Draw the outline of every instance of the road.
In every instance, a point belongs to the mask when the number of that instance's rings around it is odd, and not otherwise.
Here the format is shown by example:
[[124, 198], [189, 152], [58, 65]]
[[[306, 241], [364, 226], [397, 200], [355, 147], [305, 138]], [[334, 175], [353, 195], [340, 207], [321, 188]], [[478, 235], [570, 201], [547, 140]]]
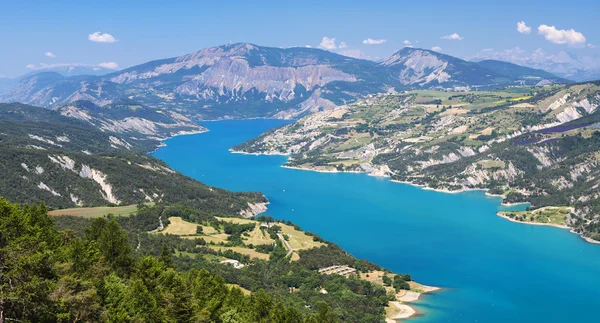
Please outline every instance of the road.
[[287, 240], [285, 240], [282, 234], [278, 232], [277, 235], [279, 238], [285, 245], [288, 250], [288, 254], [287, 252], [286, 257], [291, 255], [292, 254], [294, 250], [291, 246]]

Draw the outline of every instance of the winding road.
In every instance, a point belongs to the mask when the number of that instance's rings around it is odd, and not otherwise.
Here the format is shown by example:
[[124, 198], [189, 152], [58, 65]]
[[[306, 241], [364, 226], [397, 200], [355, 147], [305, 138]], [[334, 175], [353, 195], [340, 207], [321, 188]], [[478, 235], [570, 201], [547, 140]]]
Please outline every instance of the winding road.
[[286, 257], [291, 255], [294, 251], [294, 250], [291, 246], [287, 240], [286, 241], [282, 234], [278, 232], [277, 235], [282, 242], [283, 240], [283, 242], [288, 250], [288, 254], [287, 252]]

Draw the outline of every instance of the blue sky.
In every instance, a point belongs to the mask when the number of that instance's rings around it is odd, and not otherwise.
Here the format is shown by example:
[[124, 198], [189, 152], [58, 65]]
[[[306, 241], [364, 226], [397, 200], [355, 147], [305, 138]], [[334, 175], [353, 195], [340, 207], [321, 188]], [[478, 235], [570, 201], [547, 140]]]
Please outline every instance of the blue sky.
[[[0, 1], [0, 42], [3, 46], [0, 52], [0, 75], [10, 77], [24, 74], [45, 64], [84, 64], [123, 68], [155, 59], [177, 56], [207, 47], [234, 42], [245, 42], [274, 47], [307, 46], [317, 47], [328, 37], [322, 46], [343, 54], [374, 59], [386, 57], [405, 46], [406, 39], [412, 46], [430, 49], [437, 46], [444, 53], [468, 59], [490, 57], [522, 62], [550, 57], [556, 61], [562, 52], [579, 61], [587, 59], [594, 64], [600, 53], [600, 1], [502, 1], [499, 5], [490, 1], [311, 1], [163, 1], [105, 1]], [[523, 33], [517, 31], [517, 22], [525, 21]], [[116, 42], [97, 42], [89, 40], [111, 40], [110, 35]], [[370, 38], [379, 44], [364, 44]], [[441, 37], [457, 34], [452, 40]], [[538, 28], [546, 24], [541, 35]], [[100, 31], [98, 38], [89, 36]]]

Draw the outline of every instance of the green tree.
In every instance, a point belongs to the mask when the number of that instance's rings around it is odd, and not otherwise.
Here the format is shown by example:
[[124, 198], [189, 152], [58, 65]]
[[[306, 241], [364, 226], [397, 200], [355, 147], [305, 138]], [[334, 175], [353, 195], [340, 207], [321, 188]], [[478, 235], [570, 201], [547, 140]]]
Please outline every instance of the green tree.
[[338, 322], [338, 321], [334, 314], [332, 309], [331, 308], [327, 303], [323, 302], [319, 305], [317, 312], [316, 319], [316, 320], [321, 323], [334, 323]]
[[163, 262], [166, 267], [173, 267], [173, 263], [172, 254], [168, 247], [163, 243], [159, 257], [159, 260]]
[[56, 251], [59, 241], [59, 236], [54, 227], [53, 221], [47, 214], [45, 205], [20, 207], [0, 198], [0, 316], [6, 320], [44, 322], [55, 320], [52, 310], [52, 302], [49, 295], [54, 287], [56, 274], [53, 268], [55, 263]]
[[118, 223], [114, 221], [110, 221], [103, 227], [98, 238], [98, 247], [101, 253], [101, 254], [117, 273], [122, 274], [126, 274], [128, 273], [133, 262], [132, 252], [132, 248], [129, 243], [127, 233], [120, 227]]
[[392, 280], [388, 277], [390, 276], [384, 275], [382, 278], [383, 284], [386, 286], [391, 286], [392, 282]]

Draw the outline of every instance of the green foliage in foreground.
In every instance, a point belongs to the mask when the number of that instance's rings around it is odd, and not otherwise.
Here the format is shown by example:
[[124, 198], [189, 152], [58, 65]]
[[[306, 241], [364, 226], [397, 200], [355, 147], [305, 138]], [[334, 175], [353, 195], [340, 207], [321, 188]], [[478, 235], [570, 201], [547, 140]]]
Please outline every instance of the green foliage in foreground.
[[144, 256], [136, 257], [128, 241], [127, 234], [116, 222], [101, 218], [94, 220], [83, 236], [79, 237], [68, 231], [58, 232], [44, 205], [19, 207], [0, 198], [0, 313], [5, 320], [24, 322], [65, 322], [88, 321], [123, 322], [337, 322], [332, 309], [324, 303], [318, 305], [315, 315], [304, 316], [295, 308], [286, 306], [261, 290], [246, 297], [239, 288], [229, 288], [222, 277], [210, 274], [207, 270], [192, 269], [180, 272], [170, 267], [172, 256], [163, 248], [160, 257]]
[[[383, 323], [385, 312], [384, 308], [388, 303], [385, 290], [379, 286], [354, 276], [322, 275], [315, 269], [332, 265], [348, 265], [364, 272], [383, 269], [375, 264], [357, 259], [331, 242], [325, 242], [327, 246], [300, 251], [301, 261], [290, 261], [285, 248], [280, 242], [263, 251], [269, 254], [269, 260], [251, 259], [246, 255], [230, 250], [217, 251], [211, 248], [207, 242], [202, 239], [184, 239], [175, 235], [154, 234], [146, 232], [158, 227], [158, 214], [162, 214], [164, 224], [168, 215], [180, 216], [200, 224], [215, 223], [220, 229], [223, 225], [211, 216], [203, 217], [196, 213], [194, 209], [177, 205], [165, 206], [141, 206], [137, 215], [126, 217], [108, 217], [121, 225], [128, 232], [130, 245], [134, 246], [134, 254], [161, 257], [165, 249], [176, 256], [172, 258], [174, 267], [183, 272], [203, 269], [215, 276], [223, 277], [226, 283], [238, 285], [255, 293], [263, 290], [272, 297], [280, 301], [286, 306], [296, 308], [304, 317], [315, 316], [320, 305], [323, 301], [331, 307], [336, 318], [343, 322]], [[92, 224], [92, 219], [69, 216], [55, 217], [57, 227], [63, 230], [72, 229], [78, 236], [84, 236], [86, 231]], [[220, 263], [224, 258], [237, 260], [247, 266], [241, 269], [236, 269], [229, 265]], [[320, 293], [323, 288], [328, 294]], [[231, 241], [226, 244], [237, 245]], [[232, 229], [238, 230], [241, 226]]]

